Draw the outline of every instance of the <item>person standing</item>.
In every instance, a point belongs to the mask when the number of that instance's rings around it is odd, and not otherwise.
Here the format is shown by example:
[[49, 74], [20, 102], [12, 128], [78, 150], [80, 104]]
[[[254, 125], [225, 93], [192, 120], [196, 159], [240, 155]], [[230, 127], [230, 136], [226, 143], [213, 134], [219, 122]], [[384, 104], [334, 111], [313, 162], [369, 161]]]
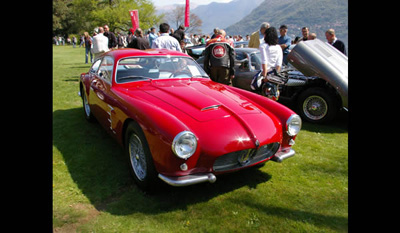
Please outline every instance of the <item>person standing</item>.
[[107, 37], [105, 36], [104, 35], [104, 31], [103, 27], [99, 27], [99, 33], [93, 37], [93, 42], [92, 53], [94, 54], [94, 58], [95, 60], [102, 54], [110, 50], [108, 47], [109, 42]]
[[214, 39], [218, 33], [220, 29], [217, 27], [213, 29], [214, 34], [211, 36], [211, 39]]
[[92, 44], [93, 44], [92, 42], [92, 38], [90, 37], [88, 32], [84, 32], [84, 37], [83, 37], [85, 48], [85, 64], [88, 64], [88, 58], [90, 53], [90, 60], [92, 64], [93, 62], [93, 53], [91, 52]]
[[156, 33], [156, 29], [153, 27], [151, 27], [151, 30], [149, 34], [149, 45], [151, 46], [153, 42], [158, 36]]
[[163, 48], [177, 51], [182, 52], [180, 45], [177, 39], [169, 35], [170, 26], [166, 23], [162, 23], [159, 27], [160, 27], [160, 31], [161, 35], [155, 39], [152, 43], [151, 48]]
[[110, 31], [108, 25], [104, 25], [104, 37], [105, 35], [108, 39], [108, 48], [110, 49], [114, 49], [118, 46], [118, 42], [116, 37], [114, 33]]
[[180, 25], [176, 31], [174, 33], [174, 37], [178, 40], [179, 44], [183, 39], [184, 41], [185, 35], [185, 31], [184, 33], [185, 28], [184, 25]]
[[326, 31], [325, 35], [328, 42], [330, 44], [334, 47], [340, 51], [345, 55], [347, 56], [346, 52], [345, 45], [341, 40], [339, 40], [336, 38], [334, 29], [330, 29]]
[[84, 46], [84, 35], [81, 35], [80, 39], [80, 43], [79, 48], [82, 46]]
[[225, 38], [226, 32], [221, 28], [217, 33], [215, 38], [210, 40], [206, 43], [204, 65], [204, 69], [210, 76], [213, 81], [221, 83], [228, 85], [232, 85], [232, 80], [234, 77], [235, 72], [234, 67], [234, 60], [235, 56], [233, 43]]
[[264, 38], [265, 30], [270, 27], [269, 23], [265, 22], [263, 22], [260, 26], [260, 27], [259, 31], [253, 32], [250, 37], [250, 39], [248, 45], [249, 48], [259, 48], [260, 44], [263, 43]]
[[286, 66], [287, 64], [287, 57], [290, 51], [289, 52], [289, 48], [291, 44], [291, 39], [287, 34], [288, 29], [286, 25], [281, 25], [280, 29], [279, 27], [280, 36], [278, 40], [278, 44], [281, 46], [283, 54], [283, 62]]
[[77, 40], [77, 39], [74, 35], [72, 39], [73, 48], [76, 48]]
[[309, 37], [309, 28], [307, 27], [303, 27], [301, 30], [303, 37], [298, 41], [307, 41]]
[[149, 41], [145, 38], [143, 36], [143, 32], [141, 28], [137, 28], [134, 33], [136, 37], [132, 39], [131, 43], [129, 43], [127, 47], [129, 48], [133, 48], [143, 50], [148, 49], [150, 48]]
[[260, 51], [262, 68], [261, 75], [263, 78], [263, 82], [267, 82], [268, 92], [267, 97], [272, 99], [276, 101], [279, 96], [279, 92], [278, 85], [270, 82], [268, 82], [268, 76], [273, 76], [275, 73], [280, 72], [282, 64], [283, 58], [283, 53], [281, 47], [278, 42], [277, 30], [273, 27], [266, 29], [264, 39], [265, 43], [262, 43], [259, 48]]

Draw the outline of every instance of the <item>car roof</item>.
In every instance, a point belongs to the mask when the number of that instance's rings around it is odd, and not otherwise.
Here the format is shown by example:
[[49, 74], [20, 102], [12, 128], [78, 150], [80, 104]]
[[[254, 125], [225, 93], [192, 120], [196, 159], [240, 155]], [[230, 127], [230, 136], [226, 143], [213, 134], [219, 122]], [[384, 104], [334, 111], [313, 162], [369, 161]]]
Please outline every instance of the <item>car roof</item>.
[[246, 47], [248, 48], [234, 48], [235, 51], [245, 52], [248, 53], [257, 52], [260, 50], [255, 48], [250, 48]]
[[122, 48], [120, 49], [112, 50], [101, 55], [101, 57], [106, 56], [111, 56], [115, 59], [113, 60], [118, 60], [122, 58], [134, 56], [181, 56], [190, 57], [190, 56], [181, 52], [177, 51], [170, 50], [164, 49], [153, 49], [141, 50], [130, 48]]

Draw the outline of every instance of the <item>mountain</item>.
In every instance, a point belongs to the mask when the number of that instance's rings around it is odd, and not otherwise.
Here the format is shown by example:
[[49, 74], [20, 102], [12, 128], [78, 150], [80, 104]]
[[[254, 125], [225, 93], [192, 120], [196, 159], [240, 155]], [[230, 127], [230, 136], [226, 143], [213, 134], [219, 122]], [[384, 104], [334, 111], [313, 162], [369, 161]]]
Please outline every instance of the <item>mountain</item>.
[[301, 36], [301, 28], [307, 26], [311, 33], [316, 33], [318, 38], [326, 42], [325, 31], [331, 28], [333, 28], [336, 32], [337, 37], [345, 43], [347, 48], [348, 40], [348, 0], [264, 0], [260, 5], [253, 9], [250, 13], [245, 16], [237, 23], [233, 23], [225, 29], [228, 35], [236, 35], [241, 34], [243, 35], [250, 34], [258, 30], [262, 22], [266, 22], [278, 29], [282, 24], [286, 24], [288, 27], [288, 34], [293, 40], [295, 36]]
[[197, 15], [203, 22], [201, 29], [201, 33], [206, 34], [213, 34], [213, 28], [218, 27], [224, 29], [229, 26], [237, 22], [247, 15], [264, 0], [234, 0], [228, 3], [219, 3], [213, 2], [207, 5], [199, 5], [194, 10], [191, 6], [191, 12]]

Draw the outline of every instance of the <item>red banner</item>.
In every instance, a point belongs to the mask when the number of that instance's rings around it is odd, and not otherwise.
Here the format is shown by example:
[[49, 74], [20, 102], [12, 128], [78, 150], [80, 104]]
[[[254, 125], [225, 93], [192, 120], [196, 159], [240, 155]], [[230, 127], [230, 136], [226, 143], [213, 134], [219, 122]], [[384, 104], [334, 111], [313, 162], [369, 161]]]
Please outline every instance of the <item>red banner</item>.
[[189, 17], [190, 13], [189, 0], [186, 0], [185, 15], [185, 25], [183, 26], [188, 27], [189, 27], [189, 21], [190, 23]]
[[131, 18], [131, 19], [133, 30], [134, 32], [138, 27], [139, 29], [139, 19], [138, 10], [133, 10], [129, 11]]

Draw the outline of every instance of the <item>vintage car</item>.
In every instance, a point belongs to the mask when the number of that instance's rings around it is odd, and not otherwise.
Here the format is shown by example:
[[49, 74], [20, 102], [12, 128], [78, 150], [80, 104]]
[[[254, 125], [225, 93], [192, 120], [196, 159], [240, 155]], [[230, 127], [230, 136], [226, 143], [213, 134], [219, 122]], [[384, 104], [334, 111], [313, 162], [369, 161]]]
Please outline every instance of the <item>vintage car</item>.
[[[296, 110], [300, 115], [303, 120], [314, 123], [325, 123], [334, 119], [339, 110], [343, 109], [347, 111], [347, 57], [331, 46], [317, 39], [311, 41], [301, 42], [294, 47], [293, 51], [288, 55], [289, 65], [282, 67], [281, 72], [283, 84], [279, 85], [280, 95], [278, 102], [284, 104], [289, 103], [293, 103]], [[250, 48], [235, 48], [236, 55], [235, 60], [235, 77], [232, 85], [252, 92], [250, 86], [253, 76], [257, 74], [261, 68], [261, 64], [260, 53], [258, 49]], [[200, 57], [197, 61], [202, 67], [204, 62], [204, 57]], [[257, 93], [265, 95], [262, 91]]]
[[240, 89], [213, 82], [195, 61], [189, 56], [179, 52], [162, 49], [139, 50], [133, 49], [118, 49], [106, 53], [93, 63], [89, 71], [80, 75], [79, 93], [82, 98], [85, 118], [90, 121], [97, 120], [109, 134], [113, 136], [124, 149], [134, 180], [142, 189], [151, 189], [161, 180], [173, 186], [183, 186], [206, 182], [216, 182], [216, 175], [262, 164], [270, 160], [280, 162], [294, 155], [295, 151], [291, 148], [302, 124], [301, 118], [291, 110], [284, 106], [259, 95]]

